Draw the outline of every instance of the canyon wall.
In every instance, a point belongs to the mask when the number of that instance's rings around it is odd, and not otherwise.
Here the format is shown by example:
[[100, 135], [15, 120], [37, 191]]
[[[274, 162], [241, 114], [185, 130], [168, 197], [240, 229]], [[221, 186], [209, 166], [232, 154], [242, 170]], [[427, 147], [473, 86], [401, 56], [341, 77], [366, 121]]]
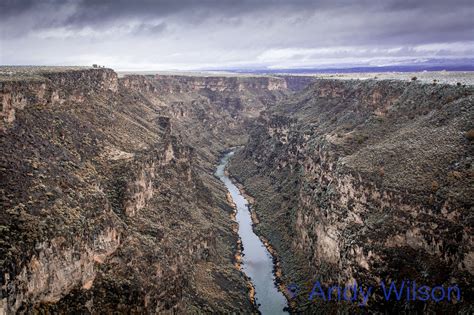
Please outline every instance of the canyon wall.
[[154, 81], [159, 85], [162, 92], [175, 93], [179, 93], [195, 91], [208, 90], [215, 92], [242, 92], [247, 91], [259, 93], [264, 90], [273, 91], [283, 91], [287, 89], [287, 83], [283, 78], [263, 76], [252, 77], [242, 76], [238, 77], [226, 76], [200, 76], [202, 77], [190, 76], [168, 75], [164, 76], [158, 74], [153, 76]]
[[0, 121], [2, 154], [0, 162], [1, 182], [0, 250], [1, 284], [0, 310], [4, 313], [61, 312], [99, 313], [104, 312], [148, 313], [213, 311], [218, 312], [254, 312], [255, 308], [250, 301], [248, 285], [242, 273], [233, 266], [237, 240], [224, 187], [212, 174], [220, 152], [225, 148], [244, 143], [249, 120], [287, 93], [286, 82], [280, 78], [257, 78], [129, 76], [119, 79], [114, 71], [107, 69], [41, 71], [23, 77], [1, 78], [0, 95], [2, 102]]
[[[473, 146], [473, 87], [454, 86], [395, 81], [316, 80], [309, 87], [264, 112], [253, 128], [248, 143], [231, 162], [230, 173], [241, 182], [255, 199], [253, 207], [260, 222], [255, 229], [268, 239], [279, 255], [283, 271], [282, 281], [286, 284], [295, 284], [301, 289], [291, 302], [293, 310], [304, 312], [364, 311], [383, 312], [421, 311], [472, 312], [474, 273], [474, 244], [472, 223], [474, 175], [472, 166]], [[315, 281], [320, 281], [323, 286], [352, 284], [355, 280], [366, 287], [379, 285], [380, 281], [407, 280], [430, 286], [457, 284], [462, 292], [461, 302], [434, 302], [385, 300], [380, 292], [370, 299], [366, 308], [361, 308], [354, 303], [308, 300]]]
[[302, 90], [306, 88], [308, 85], [317, 80], [318, 79], [314, 76], [294, 75], [279, 75], [278, 77], [282, 78], [285, 80], [287, 88], [291, 91], [293, 92], [297, 92]]

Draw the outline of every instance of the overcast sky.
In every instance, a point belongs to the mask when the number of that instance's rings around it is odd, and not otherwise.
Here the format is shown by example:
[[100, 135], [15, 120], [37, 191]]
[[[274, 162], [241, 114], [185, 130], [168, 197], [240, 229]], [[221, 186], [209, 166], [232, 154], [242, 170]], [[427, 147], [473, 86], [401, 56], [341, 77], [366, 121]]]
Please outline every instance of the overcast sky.
[[127, 0], [72, 0], [68, 1], [0, 0], [0, 64], [78, 65], [100, 64], [119, 70], [187, 70], [192, 69], [268, 67], [277, 68], [320, 67], [354, 65], [387, 65], [418, 62], [430, 59], [474, 58], [474, 0], [421, 0], [351, 1], [321, 0], [312, 1], [284, 0], [214, 0], [210, 1], [182, 0], [133, 1]]

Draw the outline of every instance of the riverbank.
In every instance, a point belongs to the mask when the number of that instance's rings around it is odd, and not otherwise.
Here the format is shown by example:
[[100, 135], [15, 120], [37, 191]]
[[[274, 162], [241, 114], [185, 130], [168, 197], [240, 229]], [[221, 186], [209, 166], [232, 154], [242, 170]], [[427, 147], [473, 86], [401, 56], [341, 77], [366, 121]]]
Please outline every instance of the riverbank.
[[236, 255], [238, 263], [237, 265], [251, 281], [253, 287], [255, 291], [250, 290], [251, 298], [253, 297], [259, 311], [263, 314], [285, 314], [288, 307], [286, 293], [278, 277], [281, 273], [276, 254], [267, 241], [262, 239], [254, 233], [253, 227], [254, 227], [256, 215], [251, 213], [249, 206], [252, 200], [251, 196], [248, 196], [242, 188], [237, 186], [226, 171], [226, 167], [231, 157], [235, 151], [231, 151], [224, 154], [220, 161], [215, 174], [225, 185], [228, 190], [227, 199], [229, 203], [236, 210], [235, 219], [238, 224], [238, 232], [240, 240], [238, 247], [242, 251]]
[[[292, 299], [291, 294], [288, 289], [288, 284], [283, 281], [283, 271], [281, 265], [281, 261], [275, 248], [271, 244], [269, 240], [262, 235], [256, 233], [272, 257], [274, 266], [273, 272], [275, 279], [275, 284], [279, 289], [280, 292], [284, 295], [287, 300], [289, 304], [289, 310], [293, 309], [295, 303]], [[238, 187], [239, 191], [244, 198], [249, 201], [249, 209], [251, 216], [254, 229], [260, 222], [260, 221], [254, 207], [255, 198], [246, 192], [244, 185], [238, 182], [235, 178], [230, 176], [232, 182]]]

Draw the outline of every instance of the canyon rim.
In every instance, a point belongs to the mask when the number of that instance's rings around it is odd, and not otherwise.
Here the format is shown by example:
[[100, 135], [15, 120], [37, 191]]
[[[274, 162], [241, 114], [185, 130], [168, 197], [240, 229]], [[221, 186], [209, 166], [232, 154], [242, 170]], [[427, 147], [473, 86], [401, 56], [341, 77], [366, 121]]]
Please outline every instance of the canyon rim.
[[0, 1], [0, 314], [432, 314], [474, 314], [474, 170], [474, 43], [472, 39], [474, 7], [470, 1], [346, 1], [167, 1], [18, 1]]

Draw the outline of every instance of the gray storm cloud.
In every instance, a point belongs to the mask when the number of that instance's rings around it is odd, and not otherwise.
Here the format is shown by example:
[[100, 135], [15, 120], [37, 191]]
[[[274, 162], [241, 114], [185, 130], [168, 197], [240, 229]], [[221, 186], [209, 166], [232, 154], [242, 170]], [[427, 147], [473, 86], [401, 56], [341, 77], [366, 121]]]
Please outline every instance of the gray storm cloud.
[[1, 0], [0, 5], [0, 64], [88, 65], [98, 63], [119, 69], [185, 69], [247, 67], [278, 68], [347, 65], [383, 65], [421, 61], [433, 58], [474, 58], [473, 22], [474, 8], [472, 1], [294, 1], [269, 1], [259, 0], [225, 1], [221, 0], [207, 1], [178, 0], [156, 1], [53, 1], [21, 1]]

